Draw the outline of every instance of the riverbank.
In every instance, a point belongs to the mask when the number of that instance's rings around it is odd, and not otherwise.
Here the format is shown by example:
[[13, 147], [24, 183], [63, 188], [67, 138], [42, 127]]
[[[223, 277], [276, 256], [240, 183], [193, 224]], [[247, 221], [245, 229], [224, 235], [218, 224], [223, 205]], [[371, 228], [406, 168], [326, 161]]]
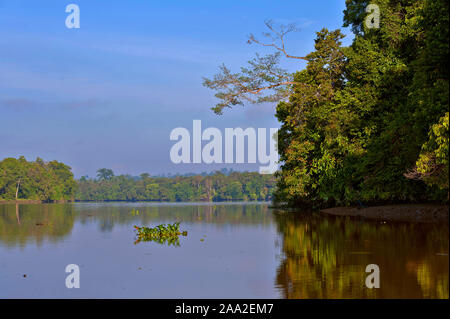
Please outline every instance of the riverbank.
[[38, 204], [61, 203], [141, 203], [164, 204], [182, 204], [195, 205], [199, 204], [204, 205], [234, 204], [244, 204], [267, 203], [272, 203], [269, 201], [258, 200], [254, 201], [235, 201], [231, 200], [209, 201], [151, 201], [141, 200], [137, 201], [127, 200], [90, 200], [58, 200], [49, 202], [45, 201], [35, 200], [30, 200], [20, 199], [18, 200], [0, 200], [0, 204]]
[[320, 213], [338, 216], [346, 216], [359, 217], [376, 220], [385, 221], [401, 221], [427, 223], [449, 222], [449, 205], [417, 204], [402, 204], [400, 205], [391, 205], [368, 207], [360, 208], [362, 207], [337, 207], [320, 210]]
[[[367, 218], [367, 219], [383, 221], [401, 221], [412, 222], [431, 223], [444, 222], [448, 223], [449, 219], [449, 205], [425, 204], [399, 204], [397, 205], [388, 205], [368, 207], [337, 207], [322, 209], [319, 212], [323, 214], [338, 216], [346, 216]], [[152, 202], [150, 203], [173, 204], [189, 204], [193, 205], [200, 204], [205, 205], [232, 204], [246, 204], [259, 203], [250, 201], [236, 202], [219, 201], [221, 202]], [[38, 200], [22, 200], [0, 200], [0, 204], [42, 204], [49, 203]], [[275, 206], [269, 205], [269, 208], [276, 209], [280, 209], [286, 211], [296, 212], [300, 209], [286, 206]], [[62, 200], [57, 201], [53, 201], [50, 203], [67, 203], [73, 201]], [[92, 201], [74, 201], [79, 203]], [[131, 203], [144, 203], [139, 201]], [[118, 201], [121, 202], [130, 202], [128, 201]]]
[[18, 200], [0, 200], [0, 204], [36, 204], [55, 203], [67, 203], [71, 201], [63, 200], [57, 200], [49, 202], [40, 200], [34, 200], [20, 199]]

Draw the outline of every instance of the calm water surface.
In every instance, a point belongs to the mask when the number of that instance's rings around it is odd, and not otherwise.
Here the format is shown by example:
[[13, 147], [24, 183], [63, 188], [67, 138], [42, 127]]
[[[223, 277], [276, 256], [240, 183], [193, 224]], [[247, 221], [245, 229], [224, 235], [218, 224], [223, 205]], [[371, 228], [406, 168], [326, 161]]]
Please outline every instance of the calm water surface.
[[[0, 298], [449, 298], [449, 241], [448, 224], [385, 223], [338, 217], [327, 217], [304, 213], [290, 213], [269, 209], [267, 203], [245, 204], [240, 203], [222, 204], [77, 203], [73, 204], [15, 205], [0, 205]], [[188, 236], [180, 238], [179, 246], [169, 246], [151, 242], [134, 243], [136, 239], [133, 226], [152, 226], [180, 221], [181, 230], [188, 230]], [[377, 264], [380, 269], [380, 289], [365, 288], [365, 269], [368, 264]], [[80, 289], [68, 289], [65, 285], [66, 274], [65, 269], [68, 264], [77, 264], [80, 268]], [[131, 212], [139, 209], [139, 214]]]

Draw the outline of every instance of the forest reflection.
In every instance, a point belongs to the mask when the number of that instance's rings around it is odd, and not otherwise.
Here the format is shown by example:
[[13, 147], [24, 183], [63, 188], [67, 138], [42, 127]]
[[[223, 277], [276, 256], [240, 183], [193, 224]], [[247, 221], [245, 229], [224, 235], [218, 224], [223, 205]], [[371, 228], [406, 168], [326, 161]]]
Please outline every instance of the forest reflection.
[[24, 246], [32, 240], [39, 246], [46, 239], [52, 242], [59, 241], [69, 234], [73, 227], [75, 219], [72, 205], [55, 204], [29, 205], [11, 205], [0, 205], [0, 244], [3, 243], [10, 247], [15, 245]]
[[[284, 298], [449, 298], [448, 225], [401, 223], [386, 223], [335, 217], [328, 217], [306, 214], [300, 216], [282, 212], [275, 212], [274, 216], [281, 239], [283, 255], [277, 271], [276, 283]], [[380, 289], [368, 289], [365, 285], [366, 276], [365, 267], [370, 264], [377, 264], [380, 269]]]
[[[276, 264], [270, 266], [270, 260], [257, 260], [260, 267], [273, 267], [272, 273], [274, 277], [273, 289], [279, 292], [283, 298], [449, 298], [449, 261], [448, 257], [449, 243], [449, 224], [385, 223], [349, 218], [320, 216], [315, 213], [289, 213], [270, 209], [266, 203], [244, 204], [176, 204], [172, 205], [108, 203], [100, 204], [78, 204], [7, 205], [0, 205], [0, 247], [24, 247], [31, 244], [42, 246], [47, 242], [56, 243], [70, 237], [73, 230], [89, 226], [86, 231], [104, 233], [110, 232], [116, 227], [124, 226], [120, 231], [128, 236], [132, 234], [134, 225], [154, 226], [165, 223], [181, 222], [183, 229], [189, 230], [189, 225], [206, 223], [213, 233], [228, 230], [236, 238], [254, 228], [262, 229], [264, 238], [273, 237], [273, 245], [278, 245], [279, 257]], [[380, 289], [368, 289], [365, 285], [366, 276], [365, 267], [370, 264], [377, 264], [380, 269]], [[216, 244], [225, 246], [230, 244], [225, 241]]]
[[[48, 204], [34, 205], [30, 204], [16, 205], [0, 205], [0, 242], [8, 246], [23, 245], [35, 241], [39, 246], [45, 238], [55, 243], [65, 238], [72, 230], [76, 222], [85, 225], [91, 223], [96, 223], [100, 232], [111, 232], [116, 225], [150, 225], [180, 221], [187, 223], [207, 223], [230, 227], [241, 225], [260, 225], [268, 228], [272, 221], [271, 212], [267, 205], [258, 203], [254, 204], [216, 204], [160, 205], [111, 203], [81, 204]], [[138, 210], [138, 214], [132, 212]]]

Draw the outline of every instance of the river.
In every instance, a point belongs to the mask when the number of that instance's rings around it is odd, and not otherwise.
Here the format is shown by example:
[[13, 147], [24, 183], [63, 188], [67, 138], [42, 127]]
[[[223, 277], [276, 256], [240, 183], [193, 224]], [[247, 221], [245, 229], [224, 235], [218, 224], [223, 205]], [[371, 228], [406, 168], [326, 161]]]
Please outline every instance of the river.
[[[294, 213], [271, 209], [268, 203], [71, 203], [67, 204], [19, 205], [0, 205], [0, 298], [449, 298], [449, 229], [448, 224], [428, 224], [369, 221], [355, 218], [323, 216], [316, 213], [302, 212]], [[135, 226], [153, 226], [180, 221], [180, 229], [189, 233], [181, 237], [177, 246], [152, 242], [136, 242]], [[71, 264], [78, 265], [80, 288], [66, 288], [66, 267]], [[366, 266], [372, 264], [378, 265], [380, 287], [369, 289], [365, 283], [367, 277]]]

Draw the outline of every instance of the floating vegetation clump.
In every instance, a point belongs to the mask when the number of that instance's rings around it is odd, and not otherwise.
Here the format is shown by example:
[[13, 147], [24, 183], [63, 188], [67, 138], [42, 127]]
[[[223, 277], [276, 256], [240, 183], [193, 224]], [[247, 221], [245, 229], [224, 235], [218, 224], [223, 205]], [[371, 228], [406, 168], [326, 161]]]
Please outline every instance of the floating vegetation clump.
[[146, 227], [142, 227], [134, 226], [135, 230], [137, 233], [137, 239], [135, 242], [135, 244], [141, 241], [151, 241], [156, 242], [162, 244], [166, 244], [170, 246], [180, 246], [179, 241], [179, 235], [187, 236], [187, 231], [181, 232], [179, 228], [179, 222], [172, 224], [165, 224], [159, 225], [153, 228]]

